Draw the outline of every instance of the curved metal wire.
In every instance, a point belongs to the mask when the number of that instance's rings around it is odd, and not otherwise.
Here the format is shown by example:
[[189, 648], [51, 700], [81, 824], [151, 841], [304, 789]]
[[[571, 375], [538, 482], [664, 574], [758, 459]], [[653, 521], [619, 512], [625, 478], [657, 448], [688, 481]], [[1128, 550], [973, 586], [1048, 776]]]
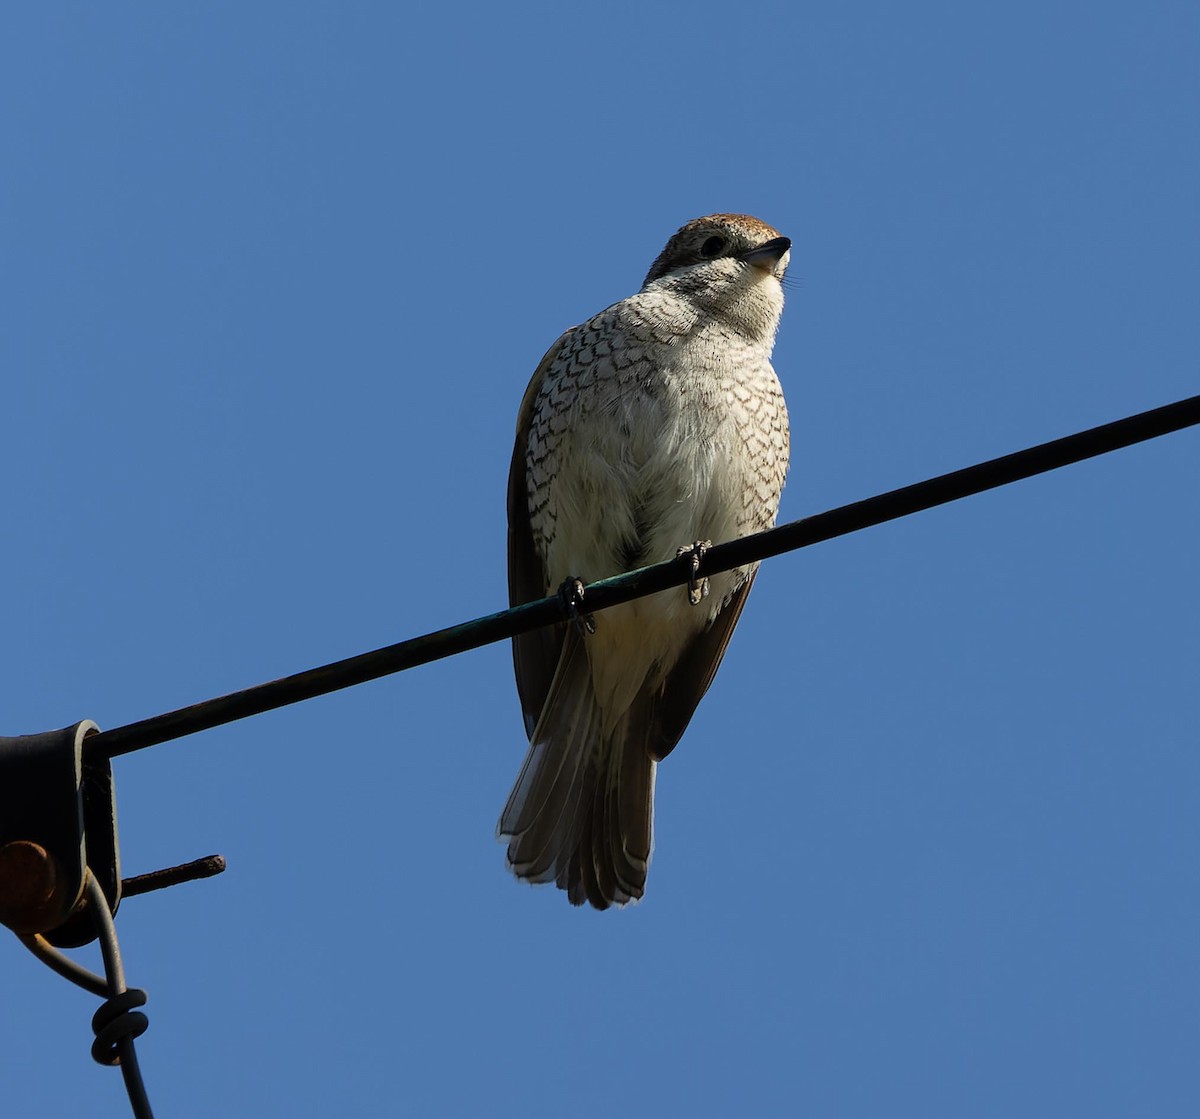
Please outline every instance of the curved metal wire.
[[91, 1051], [98, 1064], [119, 1064], [135, 1119], [154, 1119], [139, 1067], [134, 1041], [147, 1027], [148, 1019], [134, 1008], [146, 1004], [146, 993], [126, 986], [122, 961], [114, 924], [103, 890], [89, 868], [85, 873], [84, 888], [98, 936], [106, 977], [97, 975], [64, 954], [39, 935], [22, 935], [18, 938], [35, 956], [58, 974], [86, 990], [106, 999], [93, 1018], [93, 1029], [98, 1037]]
[[61, 976], [85, 990], [105, 999], [109, 994], [109, 985], [104, 977], [97, 975], [70, 958], [53, 946], [41, 934], [29, 935], [18, 934], [18, 939], [44, 964]]
[[[103, 890], [89, 870], [84, 881], [98, 936], [108, 984], [108, 999], [120, 1001], [127, 991], [119, 946], [111, 913]], [[125, 1014], [128, 1024], [124, 1030], [119, 1030], [113, 1042], [132, 1109], [136, 1119], [154, 1119], [141, 1075], [133, 1040], [146, 1028], [146, 1017], [122, 1003], [116, 1013]], [[104, 1024], [99, 1014], [93, 1020], [93, 1028]]]

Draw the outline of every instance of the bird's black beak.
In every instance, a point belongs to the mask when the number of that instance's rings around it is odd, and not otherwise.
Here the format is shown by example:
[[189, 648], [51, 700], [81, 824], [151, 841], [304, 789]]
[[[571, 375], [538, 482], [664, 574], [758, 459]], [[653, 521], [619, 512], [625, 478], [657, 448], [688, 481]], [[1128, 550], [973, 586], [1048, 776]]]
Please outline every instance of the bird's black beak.
[[755, 248], [739, 254], [738, 259], [768, 271], [774, 271], [780, 260], [791, 250], [791, 240], [787, 237], [781, 236], [772, 239]]

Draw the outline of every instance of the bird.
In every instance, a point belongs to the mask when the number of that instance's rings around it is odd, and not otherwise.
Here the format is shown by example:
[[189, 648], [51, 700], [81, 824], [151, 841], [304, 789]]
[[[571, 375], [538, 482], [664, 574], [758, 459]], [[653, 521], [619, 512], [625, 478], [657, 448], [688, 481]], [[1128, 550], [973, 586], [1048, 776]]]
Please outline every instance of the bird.
[[773, 526], [789, 465], [790, 437], [786, 404], [771, 359], [784, 302], [782, 281], [790, 260], [791, 240], [750, 215], [721, 213], [683, 224], [654, 260], [639, 291], [562, 334], [542, 358], [522, 398], [508, 483], [508, 569], [510, 601], [513, 606], [562, 591], [566, 608], [561, 623], [513, 638], [513, 658], [529, 750], [497, 826], [510, 868], [520, 880], [558, 885], [573, 905], [618, 906], [643, 898], [652, 848], [656, 768], [678, 742], [718, 669], [757, 572], [757, 563], [610, 608], [593, 622], [581, 597], [584, 584], [679, 556], [689, 557], [695, 573], [712, 541], [726, 541]]

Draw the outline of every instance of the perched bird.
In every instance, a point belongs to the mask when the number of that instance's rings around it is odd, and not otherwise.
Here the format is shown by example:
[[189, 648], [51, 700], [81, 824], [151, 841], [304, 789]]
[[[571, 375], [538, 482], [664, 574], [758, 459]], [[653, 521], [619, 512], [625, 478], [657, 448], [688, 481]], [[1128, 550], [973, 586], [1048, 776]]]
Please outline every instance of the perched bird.
[[[750, 215], [718, 214], [691, 221], [676, 233], [653, 263], [640, 291], [563, 334], [540, 361], [521, 403], [508, 489], [510, 602], [515, 605], [629, 570], [691, 552], [696, 566], [707, 546], [773, 526], [788, 466], [789, 426], [782, 391], [770, 360], [784, 301], [781, 283], [790, 256], [790, 240]], [[532, 882], [555, 882], [576, 906], [587, 901], [599, 910], [643, 897], [651, 849], [655, 768], [677, 743], [714, 676], [756, 574], [756, 565], [693, 582], [693, 589], [663, 592], [606, 610], [593, 627], [567, 622], [514, 638], [514, 663], [530, 749], [497, 827], [513, 872]]]

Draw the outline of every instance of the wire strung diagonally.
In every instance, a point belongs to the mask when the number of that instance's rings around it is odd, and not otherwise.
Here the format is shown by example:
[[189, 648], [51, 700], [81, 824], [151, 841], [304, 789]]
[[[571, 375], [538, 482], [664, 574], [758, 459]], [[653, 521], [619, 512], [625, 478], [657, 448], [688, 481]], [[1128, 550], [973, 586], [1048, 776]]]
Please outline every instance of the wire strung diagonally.
[[[713, 547], [704, 556], [701, 575], [714, 574], [876, 525], [1053, 470], [1200, 423], [1200, 395], [1026, 449]], [[564, 603], [555, 595], [363, 654], [90, 736], [83, 748], [94, 758], [110, 758], [364, 682], [562, 621]], [[588, 613], [689, 582], [694, 573], [687, 558], [658, 564], [590, 584], [584, 589]]]

